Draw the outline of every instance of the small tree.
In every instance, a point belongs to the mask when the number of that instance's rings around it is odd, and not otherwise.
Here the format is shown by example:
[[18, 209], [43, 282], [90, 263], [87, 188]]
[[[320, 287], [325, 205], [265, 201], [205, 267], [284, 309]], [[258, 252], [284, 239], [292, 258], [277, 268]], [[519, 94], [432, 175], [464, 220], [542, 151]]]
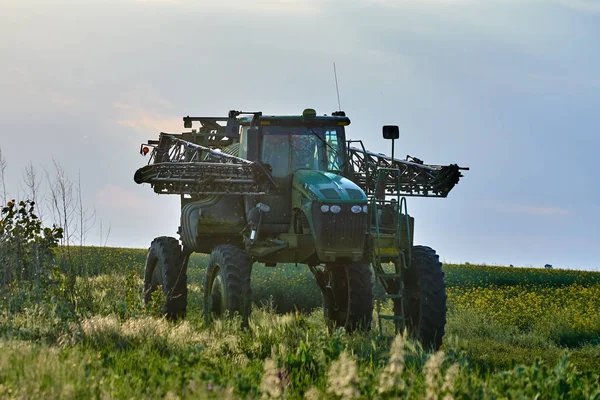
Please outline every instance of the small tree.
[[2, 204], [5, 204], [7, 196], [5, 180], [5, 172], [7, 164], [6, 160], [2, 152], [1, 147], [0, 149], [0, 180], [1, 190], [0, 194], [2, 199]]
[[1, 283], [4, 285], [23, 280], [32, 281], [39, 283], [43, 275], [51, 270], [54, 257], [54, 252], [63, 234], [63, 229], [55, 225], [48, 227], [43, 227], [41, 222], [35, 213], [35, 202], [30, 200], [21, 201], [17, 204], [15, 200], [11, 200], [0, 210], [0, 261]]

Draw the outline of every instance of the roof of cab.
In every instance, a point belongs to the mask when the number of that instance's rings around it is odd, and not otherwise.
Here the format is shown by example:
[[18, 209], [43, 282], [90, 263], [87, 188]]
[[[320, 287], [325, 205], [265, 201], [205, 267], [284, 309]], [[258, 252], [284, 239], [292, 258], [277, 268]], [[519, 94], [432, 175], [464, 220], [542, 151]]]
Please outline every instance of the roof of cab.
[[[267, 121], [271, 124], [276, 125], [278, 124], [283, 125], [289, 125], [291, 124], [296, 125], [300, 124], [319, 125], [333, 125], [344, 126], [350, 124], [350, 119], [345, 116], [324, 116], [304, 117], [301, 115], [284, 115], [280, 116], [272, 115], [263, 115], [258, 118], [258, 124], [260, 125], [262, 121]], [[249, 125], [253, 118], [251, 117], [243, 117], [239, 120], [241, 125]]]

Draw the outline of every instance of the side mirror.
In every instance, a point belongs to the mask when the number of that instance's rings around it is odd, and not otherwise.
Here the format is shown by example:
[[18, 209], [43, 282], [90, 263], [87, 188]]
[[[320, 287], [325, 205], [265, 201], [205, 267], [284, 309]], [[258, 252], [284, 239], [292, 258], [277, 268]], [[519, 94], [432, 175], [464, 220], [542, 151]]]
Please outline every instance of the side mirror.
[[238, 120], [234, 118], [229, 118], [226, 123], [226, 127], [225, 131], [226, 136], [230, 138], [239, 137], [239, 129], [240, 125]]
[[260, 133], [259, 128], [255, 127], [251, 127], [246, 131], [247, 139], [247, 159], [251, 161], [258, 161], [260, 152]]
[[383, 138], [385, 139], [389, 139], [394, 140], [399, 138], [399, 127], [394, 125], [385, 125], [387, 126], [383, 126]]

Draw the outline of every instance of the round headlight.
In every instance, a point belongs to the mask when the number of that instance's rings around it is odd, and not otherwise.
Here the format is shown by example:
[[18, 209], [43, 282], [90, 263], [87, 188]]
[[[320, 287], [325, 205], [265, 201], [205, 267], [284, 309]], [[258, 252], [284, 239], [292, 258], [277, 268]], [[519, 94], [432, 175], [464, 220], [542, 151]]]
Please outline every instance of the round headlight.
[[359, 205], [355, 205], [351, 207], [351, 211], [356, 214], [361, 212], [362, 211], [362, 207]]
[[331, 212], [335, 213], [339, 213], [341, 211], [341, 207], [338, 205], [332, 205], [330, 208]]
[[362, 211], [365, 213], [368, 213], [368, 205], [363, 205], [362, 207]]
[[327, 205], [323, 205], [321, 206], [321, 210], [324, 214], [325, 213], [329, 211], [330, 211], [330, 207]]

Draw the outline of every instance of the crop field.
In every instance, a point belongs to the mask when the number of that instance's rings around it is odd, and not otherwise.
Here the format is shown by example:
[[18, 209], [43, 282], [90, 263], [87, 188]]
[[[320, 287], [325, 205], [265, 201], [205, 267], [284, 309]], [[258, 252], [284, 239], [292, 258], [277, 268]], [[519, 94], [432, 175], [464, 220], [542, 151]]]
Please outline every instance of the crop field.
[[4, 289], [0, 306], [0, 398], [120, 399], [161, 398], [286, 398], [293, 399], [358, 398], [464, 399], [479, 398], [600, 399], [600, 273], [592, 272], [464, 265], [444, 265], [448, 297], [448, 329], [440, 352], [430, 353], [405, 336], [380, 336], [375, 317], [371, 333], [348, 335], [342, 330], [328, 333], [323, 320], [320, 293], [307, 267], [290, 265], [271, 269], [255, 263], [253, 274], [253, 310], [249, 329], [241, 330], [239, 320], [221, 320], [206, 328], [202, 311], [202, 280], [207, 258], [198, 254], [191, 256], [188, 279], [190, 291], [187, 319], [174, 324], [162, 319], [157, 307], [144, 307], [141, 286], [146, 250], [107, 248], [70, 248], [72, 262], [77, 265], [68, 275], [57, 270], [47, 289], [39, 291], [34, 284], [20, 284]]

